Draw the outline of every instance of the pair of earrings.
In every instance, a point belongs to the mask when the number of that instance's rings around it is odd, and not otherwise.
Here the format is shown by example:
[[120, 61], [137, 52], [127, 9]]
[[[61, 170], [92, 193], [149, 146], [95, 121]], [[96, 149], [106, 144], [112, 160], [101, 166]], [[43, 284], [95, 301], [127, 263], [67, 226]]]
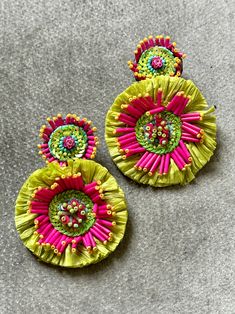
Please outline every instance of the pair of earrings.
[[[98, 140], [92, 122], [69, 113], [64, 119], [60, 114], [48, 120], [48, 126], [42, 126], [40, 133], [43, 143], [39, 145], [39, 152], [48, 164], [45, 168], [36, 170], [26, 181], [20, 191], [16, 203], [16, 227], [25, 246], [43, 261], [65, 267], [82, 267], [100, 261], [115, 249], [124, 236], [127, 219], [127, 209], [123, 192], [107, 169], [94, 161]], [[116, 98], [107, 114], [106, 121], [105, 135], [110, 154], [114, 162], [125, 175], [138, 182], [158, 187], [176, 184], [185, 184], [193, 180], [195, 175], [209, 160], [212, 155], [216, 145], [215, 135], [216, 131], [215, 118], [212, 114], [214, 107], [208, 108], [206, 101], [198, 89], [191, 81], [180, 78], [183, 69], [182, 60], [185, 56], [176, 47], [175, 43], [171, 43], [169, 37], [158, 36], [154, 39], [151, 35], [139, 43], [135, 52], [135, 61], [130, 61], [129, 65], [137, 81]]]

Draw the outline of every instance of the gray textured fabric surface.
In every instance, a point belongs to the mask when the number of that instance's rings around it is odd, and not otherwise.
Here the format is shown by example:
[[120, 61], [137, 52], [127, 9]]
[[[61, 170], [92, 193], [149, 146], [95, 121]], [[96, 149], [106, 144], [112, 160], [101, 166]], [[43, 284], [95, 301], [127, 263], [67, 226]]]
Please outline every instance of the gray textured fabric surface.
[[[1, 227], [0, 252], [1, 280], [0, 313], [186, 313], [235, 313], [234, 292], [234, 186], [235, 182], [234, 153], [234, 115], [235, 111], [234, 84], [234, 1], [215, 1], [119, 1], [78, 1], [0, 0], [0, 97], [1, 119], [0, 123], [1, 141]], [[99, 129], [100, 145], [97, 161], [105, 165], [116, 178], [126, 194], [129, 211], [129, 221], [124, 241], [110, 257], [99, 264], [83, 269], [71, 270], [52, 267], [38, 262], [22, 244], [17, 235], [14, 225], [14, 203], [20, 187], [31, 172], [44, 165], [37, 153], [38, 132], [46, 117], [58, 113], [77, 113], [90, 118]], [[210, 105], [217, 105], [218, 129], [218, 147], [212, 160], [199, 174], [193, 183], [185, 187], [174, 187], [163, 189], [155, 189], [136, 185], [119, 172], [109, 157], [104, 139], [104, 125], [105, 115], [114, 98], [132, 83], [132, 76], [126, 63], [132, 56], [132, 52], [138, 41], [147, 35], [168, 34], [188, 56], [184, 63], [184, 77], [192, 79], [201, 90]]]

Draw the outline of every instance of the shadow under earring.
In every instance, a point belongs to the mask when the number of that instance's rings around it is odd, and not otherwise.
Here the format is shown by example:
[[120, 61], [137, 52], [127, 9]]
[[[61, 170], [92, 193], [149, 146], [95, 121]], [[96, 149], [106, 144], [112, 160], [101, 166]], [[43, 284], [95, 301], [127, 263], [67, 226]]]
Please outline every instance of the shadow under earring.
[[20, 191], [16, 201], [15, 220], [17, 230], [25, 246], [44, 262], [66, 267], [81, 267], [98, 262], [108, 256], [117, 246], [124, 236], [127, 219], [127, 212], [124, 194], [113, 177], [107, 169], [94, 161], [87, 159], [95, 157], [98, 139], [95, 135], [96, 128], [91, 126], [91, 122], [69, 114], [65, 119], [60, 115], [48, 120], [49, 125], [41, 128], [40, 133], [43, 143], [39, 145], [40, 153], [47, 162], [47, 166], [32, 173], [26, 181]]

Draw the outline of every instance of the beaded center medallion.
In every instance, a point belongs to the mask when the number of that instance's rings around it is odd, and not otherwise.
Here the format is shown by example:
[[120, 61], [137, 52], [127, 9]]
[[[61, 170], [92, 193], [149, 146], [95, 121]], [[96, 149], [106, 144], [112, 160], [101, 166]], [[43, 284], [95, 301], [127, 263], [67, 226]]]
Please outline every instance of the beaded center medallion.
[[135, 127], [136, 137], [140, 145], [144, 147], [148, 151], [153, 152], [159, 154], [164, 154], [173, 151], [178, 144], [180, 140], [181, 134], [181, 121], [179, 117], [168, 111], [164, 111], [155, 115], [146, 114], [142, 115], [137, 122]]
[[49, 206], [49, 214], [50, 220], [52, 224], [58, 231], [69, 236], [77, 236], [82, 234], [86, 232], [94, 224], [95, 220], [94, 214], [92, 213], [93, 203], [89, 197], [85, 194], [80, 191], [69, 190], [62, 193], [55, 195]]
[[163, 47], [157, 47], [157, 46], [144, 51], [140, 58], [138, 62], [138, 69], [140, 74], [150, 75], [148, 74], [150, 74], [154, 76], [163, 75], [171, 75], [175, 74], [176, 70], [174, 66], [176, 62], [176, 59], [171, 51]]
[[86, 150], [87, 144], [87, 136], [84, 130], [78, 126], [72, 125], [66, 125], [58, 127], [51, 135], [48, 145], [50, 149], [51, 154], [56, 158], [62, 161], [66, 161], [69, 158], [81, 158], [84, 154]]

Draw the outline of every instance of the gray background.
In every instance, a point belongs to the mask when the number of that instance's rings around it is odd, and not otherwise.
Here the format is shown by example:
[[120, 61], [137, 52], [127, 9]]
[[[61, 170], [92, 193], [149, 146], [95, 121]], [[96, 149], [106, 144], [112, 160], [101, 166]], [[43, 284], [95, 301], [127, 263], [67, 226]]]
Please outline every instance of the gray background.
[[[0, 313], [197, 313], [235, 313], [234, 292], [234, 207], [234, 117], [235, 108], [234, 89], [234, 2], [225, 0], [215, 1], [118, 1], [76, 1], [2, 0], [0, 4], [1, 11], [0, 26], [0, 58], [1, 158], [1, 230], [0, 249], [1, 280]], [[44, 164], [37, 154], [38, 132], [46, 117], [60, 112], [65, 114], [70, 112], [89, 117], [99, 129], [100, 145], [97, 161], [106, 166], [117, 179], [126, 194], [129, 212], [129, 221], [125, 238], [116, 251], [108, 258], [99, 264], [83, 269], [71, 270], [52, 267], [38, 262], [21, 243], [14, 228], [14, 203], [19, 189], [30, 173]], [[194, 182], [187, 186], [158, 189], [136, 185], [119, 172], [109, 157], [104, 139], [104, 126], [105, 114], [116, 96], [130, 85], [133, 79], [127, 64], [138, 41], [147, 35], [169, 34], [188, 56], [184, 63], [184, 77], [192, 79], [201, 90], [210, 105], [217, 105], [218, 129], [218, 146], [215, 155], [209, 163], [199, 174]]]

